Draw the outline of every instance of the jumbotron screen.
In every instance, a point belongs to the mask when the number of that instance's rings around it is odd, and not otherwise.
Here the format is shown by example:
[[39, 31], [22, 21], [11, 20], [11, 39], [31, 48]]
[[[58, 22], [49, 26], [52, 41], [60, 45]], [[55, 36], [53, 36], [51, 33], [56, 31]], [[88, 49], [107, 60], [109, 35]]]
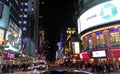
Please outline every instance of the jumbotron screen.
[[89, 9], [82, 14], [80, 16], [78, 19], [78, 33], [79, 33], [85, 30], [96, 26], [105, 24], [110, 23], [117, 21], [120, 21], [120, 5], [119, 7], [120, 0], [110, 0], [112, 1], [108, 1], [97, 5]]

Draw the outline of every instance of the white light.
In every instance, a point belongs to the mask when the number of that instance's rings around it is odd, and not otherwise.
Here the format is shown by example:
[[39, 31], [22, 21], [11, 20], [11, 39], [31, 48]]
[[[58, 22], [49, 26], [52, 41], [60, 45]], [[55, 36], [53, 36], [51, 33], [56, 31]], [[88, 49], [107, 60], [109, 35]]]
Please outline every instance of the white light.
[[28, 4], [26, 1], [25, 3], [26, 7]]
[[32, 7], [32, 12], [34, 10]]
[[105, 50], [100, 50], [102, 51], [93, 51], [92, 54], [93, 57], [106, 57], [106, 53]]
[[[112, 1], [108, 1], [97, 5], [89, 9], [82, 14], [78, 19], [78, 30], [79, 34], [80, 32], [85, 30], [89, 28], [95, 27], [96, 26], [105, 24], [114, 22], [115, 21], [119, 21], [120, 20], [119, 16], [120, 18], [120, 9], [119, 11], [120, 7], [119, 5], [120, 1], [120, 0], [110, 0]], [[115, 6], [116, 10], [116, 14], [114, 15], [111, 14], [113, 14], [112, 11], [111, 7], [105, 8], [105, 4], [106, 6], [108, 4], [113, 4]], [[111, 18], [112, 17], [108, 17], [108, 19], [106, 19], [100, 14], [102, 13], [104, 13], [104, 16], [108, 15], [106, 16], [110, 15], [113, 17]]]

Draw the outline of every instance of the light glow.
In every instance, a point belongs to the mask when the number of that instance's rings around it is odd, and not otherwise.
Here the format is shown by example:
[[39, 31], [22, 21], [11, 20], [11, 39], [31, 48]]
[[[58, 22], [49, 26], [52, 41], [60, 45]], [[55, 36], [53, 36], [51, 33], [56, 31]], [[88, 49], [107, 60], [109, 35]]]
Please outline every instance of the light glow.
[[[119, 7], [120, 0], [111, 0], [113, 1], [108, 1], [95, 6], [91, 8], [82, 14], [78, 19], [78, 33], [80, 33], [82, 31], [86, 30], [86, 29], [94, 27], [100, 25], [110, 23], [117, 21], [119, 21], [120, 20], [119, 16], [120, 18], [120, 5]], [[106, 6], [108, 7], [105, 7]]]

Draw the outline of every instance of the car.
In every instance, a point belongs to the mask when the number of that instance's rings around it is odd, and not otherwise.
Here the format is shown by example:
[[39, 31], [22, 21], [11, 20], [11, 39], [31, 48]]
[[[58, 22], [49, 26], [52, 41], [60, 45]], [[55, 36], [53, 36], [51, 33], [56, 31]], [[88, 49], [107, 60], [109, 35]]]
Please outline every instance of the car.
[[48, 69], [48, 66], [46, 62], [44, 60], [43, 62], [39, 62], [37, 66], [37, 69], [40, 70], [46, 69], [44, 70]]
[[95, 74], [87, 71], [77, 70], [73, 70], [72, 69], [71, 74]]
[[96, 74], [94, 73], [90, 73], [92, 72], [78, 70], [52, 70], [48, 71], [42, 73], [44, 74]]

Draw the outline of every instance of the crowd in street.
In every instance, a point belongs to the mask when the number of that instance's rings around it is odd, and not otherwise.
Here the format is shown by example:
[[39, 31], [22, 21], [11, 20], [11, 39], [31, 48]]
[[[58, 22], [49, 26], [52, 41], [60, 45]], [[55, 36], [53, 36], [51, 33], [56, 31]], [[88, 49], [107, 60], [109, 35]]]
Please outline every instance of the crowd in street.
[[81, 70], [87, 71], [99, 74], [103, 74], [112, 72], [116, 72], [120, 71], [120, 65], [117, 61], [117, 63], [102, 61], [103, 62], [91, 62], [93, 63], [86, 62], [78, 63], [80, 62], [73, 63], [69, 61], [65, 62], [63, 62], [65, 63], [60, 66], [70, 68], [75, 68]]
[[[119, 71], [120, 71], [120, 64], [118, 63], [108, 62], [104, 61], [100, 62], [91, 62], [93, 63], [85, 62], [78, 62], [74, 63], [70, 61], [67, 61], [62, 64], [61, 65], [62, 68], [69, 68], [67, 69], [74, 68], [80, 70], [82, 70], [96, 73], [101, 74], [103, 74], [112, 72], [116, 71], [114, 72]], [[12, 64], [4, 64], [2, 65], [2, 69], [1, 69], [3, 73], [13, 73], [13, 72], [18, 70], [23, 71], [28, 71], [28, 67], [32, 66], [31, 65], [31, 63], [23, 63], [21, 64], [16, 65]]]
[[28, 67], [32, 66], [31, 65], [31, 63], [24, 63], [20, 64], [15, 64], [17, 65], [13, 64], [2, 64], [1, 69], [2, 73], [14, 73], [14, 71], [28, 71]]

